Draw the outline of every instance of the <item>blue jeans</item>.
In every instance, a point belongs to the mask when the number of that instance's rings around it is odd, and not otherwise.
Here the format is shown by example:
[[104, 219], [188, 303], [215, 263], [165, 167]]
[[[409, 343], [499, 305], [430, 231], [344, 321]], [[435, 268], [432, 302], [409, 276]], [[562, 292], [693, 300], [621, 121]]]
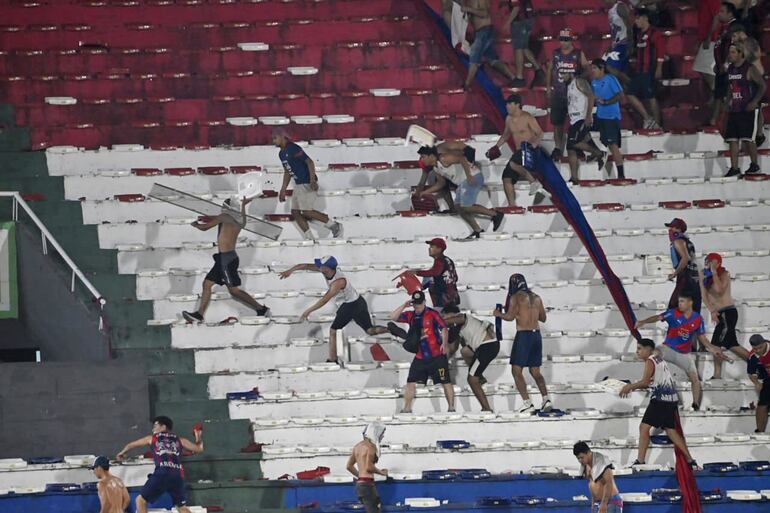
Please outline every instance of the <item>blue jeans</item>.
[[455, 201], [458, 206], [467, 207], [476, 204], [477, 197], [484, 184], [484, 178], [482, 173], [478, 171], [477, 175], [473, 175], [473, 184], [470, 184], [467, 179], [458, 185], [456, 192], [456, 197]]
[[492, 63], [497, 62], [499, 59], [495, 49], [495, 35], [493, 27], [491, 25], [482, 28], [475, 33], [475, 39], [470, 49], [470, 62], [473, 64], [481, 64], [485, 58]]

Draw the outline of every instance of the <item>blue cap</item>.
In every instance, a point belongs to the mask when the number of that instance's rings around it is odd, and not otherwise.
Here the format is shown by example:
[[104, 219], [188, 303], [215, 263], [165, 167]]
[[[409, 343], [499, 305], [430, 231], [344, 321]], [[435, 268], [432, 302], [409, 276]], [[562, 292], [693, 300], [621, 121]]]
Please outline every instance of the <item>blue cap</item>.
[[314, 264], [315, 262], [316, 267], [323, 267], [321, 266], [327, 267], [333, 270], [336, 270], [338, 264], [336, 258], [332, 256], [322, 256], [324, 257], [314, 259]]
[[102, 468], [105, 470], [109, 470], [110, 466], [110, 461], [108, 460], [110, 459], [105, 456], [98, 456], [91, 467], [92, 470], [98, 467]]

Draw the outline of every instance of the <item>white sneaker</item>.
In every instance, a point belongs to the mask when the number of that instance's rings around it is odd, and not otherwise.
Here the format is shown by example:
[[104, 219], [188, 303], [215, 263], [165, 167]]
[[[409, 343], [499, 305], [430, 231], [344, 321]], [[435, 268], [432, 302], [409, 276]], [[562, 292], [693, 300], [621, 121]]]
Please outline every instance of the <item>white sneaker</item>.
[[535, 181], [531, 183], [530, 184], [529, 195], [532, 196], [534, 195], [543, 189], [542, 185], [539, 181]]
[[519, 409], [519, 413], [533, 413], [535, 412], [535, 408], [533, 404], [529, 401], [528, 401], [524, 403], [524, 405]]
[[547, 413], [549, 412], [554, 408], [550, 399], [546, 399], [542, 404], [540, 410], [542, 412]]

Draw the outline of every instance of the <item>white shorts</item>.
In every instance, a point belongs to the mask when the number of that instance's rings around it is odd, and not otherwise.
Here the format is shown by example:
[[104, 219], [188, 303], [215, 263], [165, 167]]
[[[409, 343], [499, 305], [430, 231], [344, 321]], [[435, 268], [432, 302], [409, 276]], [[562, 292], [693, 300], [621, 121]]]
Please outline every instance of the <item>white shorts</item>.
[[659, 348], [662, 356], [665, 361], [678, 367], [686, 373], [697, 372], [697, 369], [694, 357], [691, 353], [686, 354], [677, 352], [665, 344], [661, 344]]
[[308, 211], [315, 210], [315, 206], [317, 198], [317, 191], [312, 190], [310, 184], [295, 184], [292, 192], [290, 210], [297, 210]]

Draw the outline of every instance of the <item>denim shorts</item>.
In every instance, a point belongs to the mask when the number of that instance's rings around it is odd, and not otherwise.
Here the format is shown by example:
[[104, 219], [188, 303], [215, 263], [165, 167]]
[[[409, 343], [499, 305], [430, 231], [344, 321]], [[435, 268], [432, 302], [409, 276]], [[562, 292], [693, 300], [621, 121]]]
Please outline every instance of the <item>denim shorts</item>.
[[530, 18], [519, 21], [515, 21], [511, 23], [511, 38], [513, 49], [524, 49], [528, 48], [529, 39], [534, 25], [534, 19]]
[[465, 207], [471, 206], [475, 204], [479, 193], [484, 185], [484, 178], [482, 173], [478, 171], [477, 175], [473, 175], [473, 184], [470, 184], [467, 179], [460, 184], [459, 185], [456, 191], [456, 196], [455, 201], [458, 206]]
[[497, 62], [499, 58], [495, 48], [495, 35], [493, 27], [491, 25], [482, 28], [475, 33], [475, 39], [470, 49], [470, 62], [473, 64], [481, 64], [485, 59], [492, 63]]

